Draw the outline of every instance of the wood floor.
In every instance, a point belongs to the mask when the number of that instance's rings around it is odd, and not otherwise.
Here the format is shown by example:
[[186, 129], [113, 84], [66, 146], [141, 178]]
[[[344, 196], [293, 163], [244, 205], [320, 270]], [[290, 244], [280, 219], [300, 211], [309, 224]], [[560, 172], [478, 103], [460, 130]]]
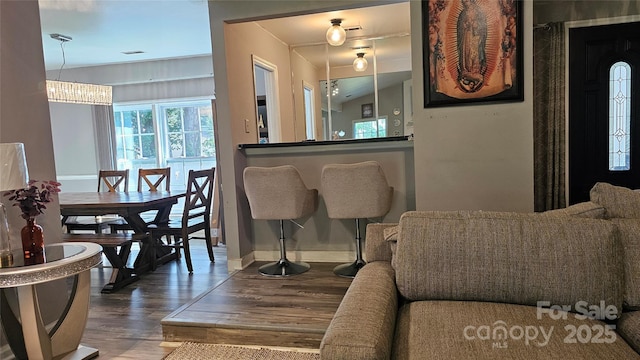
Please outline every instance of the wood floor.
[[337, 264], [329, 263], [312, 263], [310, 270], [302, 274], [285, 278], [264, 277], [258, 273], [258, 267], [264, 263], [256, 263], [243, 271], [238, 272], [217, 286], [162, 320], [165, 341], [192, 341], [212, 343], [309, 348], [318, 349], [323, 336], [352, 279], [338, 277], [331, 271]]
[[[337, 264], [323, 264], [311, 263], [312, 268], [305, 277], [293, 277], [285, 279], [276, 279], [259, 276], [253, 266], [241, 273], [248, 275], [229, 279], [226, 260], [226, 249], [223, 244], [215, 248], [216, 262], [210, 264], [203, 241], [191, 241], [194, 273], [189, 275], [183, 259], [160, 266], [156, 271], [143, 275], [140, 280], [112, 294], [101, 294], [101, 288], [109, 281], [110, 267], [91, 269], [91, 301], [88, 321], [81, 344], [99, 349], [99, 359], [161, 359], [174, 349], [166, 346], [161, 321], [170, 315], [175, 319], [188, 322], [192, 320], [203, 324], [202, 318], [187, 319], [188, 313], [207, 312], [212, 320], [216, 316], [227, 317], [235, 322], [236, 329], [232, 326], [227, 326], [227, 334], [223, 337], [218, 333], [209, 339], [214, 341], [223, 339], [228, 343], [259, 342], [255, 339], [281, 338], [282, 324], [271, 326], [279, 336], [268, 336], [263, 333], [256, 338], [249, 330], [257, 324], [268, 325], [272, 319], [276, 324], [284, 319], [291, 324], [297, 324], [308, 330], [315, 339], [336, 308], [351, 280], [332, 275], [331, 268]], [[328, 276], [324, 279], [315, 272], [321, 270]], [[12, 359], [6, 353], [2, 353], [0, 359]], [[268, 340], [280, 347], [277, 340]], [[296, 319], [295, 314], [300, 314], [303, 319]], [[309, 307], [310, 298], [315, 305]], [[203, 302], [191, 302], [200, 298]], [[307, 341], [300, 345], [309, 345]], [[210, 329], [210, 325], [203, 326]]]

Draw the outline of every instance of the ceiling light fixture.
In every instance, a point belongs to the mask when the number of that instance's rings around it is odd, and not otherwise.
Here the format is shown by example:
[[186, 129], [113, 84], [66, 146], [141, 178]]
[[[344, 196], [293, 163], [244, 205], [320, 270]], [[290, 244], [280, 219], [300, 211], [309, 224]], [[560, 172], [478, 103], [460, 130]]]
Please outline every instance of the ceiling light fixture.
[[333, 46], [340, 46], [345, 42], [346, 38], [346, 33], [345, 29], [341, 25], [342, 19], [332, 19], [331, 22], [332, 26], [327, 30], [326, 37], [328, 43]]
[[83, 104], [96, 105], [112, 105], [112, 87], [109, 86], [83, 83], [60, 81], [60, 74], [66, 62], [64, 48], [64, 44], [73, 39], [69, 36], [58, 34], [50, 34], [50, 37], [60, 42], [62, 52], [63, 62], [61, 66], [56, 80], [47, 80], [46, 85], [48, 100], [54, 102], [59, 102]]
[[368, 66], [368, 62], [367, 61], [364, 57], [365, 53], [359, 52], [361, 53], [357, 53], [357, 58], [354, 60], [353, 65], [354, 70], [358, 72], [362, 72], [366, 70]]

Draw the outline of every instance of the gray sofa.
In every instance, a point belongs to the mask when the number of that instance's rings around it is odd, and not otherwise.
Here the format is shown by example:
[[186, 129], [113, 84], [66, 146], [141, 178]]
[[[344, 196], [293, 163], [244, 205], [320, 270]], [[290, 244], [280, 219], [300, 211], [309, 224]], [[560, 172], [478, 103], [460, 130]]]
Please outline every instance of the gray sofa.
[[[367, 228], [365, 256], [369, 263], [358, 272], [338, 309], [322, 341], [320, 351], [323, 359], [640, 359], [640, 310], [640, 284], [640, 218], [624, 219], [616, 211], [593, 201], [543, 215], [473, 211], [441, 212], [406, 212], [398, 224], [370, 224]], [[599, 202], [613, 201], [613, 208], [627, 201], [629, 193], [621, 199], [611, 195], [608, 183]]]

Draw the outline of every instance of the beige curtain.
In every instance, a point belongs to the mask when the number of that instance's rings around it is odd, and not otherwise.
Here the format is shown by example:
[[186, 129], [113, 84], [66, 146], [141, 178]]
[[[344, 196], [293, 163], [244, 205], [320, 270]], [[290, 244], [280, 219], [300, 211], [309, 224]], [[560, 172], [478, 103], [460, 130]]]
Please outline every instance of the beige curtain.
[[95, 132], [98, 161], [98, 168], [104, 170], [111, 170], [116, 169], [115, 159], [116, 155], [115, 130], [113, 111], [113, 106], [99, 105], [94, 105], [93, 107], [94, 130]]
[[566, 166], [565, 157], [566, 153], [565, 114], [565, 64], [564, 23], [551, 23], [546, 25], [538, 27], [534, 30], [534, 189], [534, 211], [542, 211], [566, 207], [565, 191], [566, 187]]

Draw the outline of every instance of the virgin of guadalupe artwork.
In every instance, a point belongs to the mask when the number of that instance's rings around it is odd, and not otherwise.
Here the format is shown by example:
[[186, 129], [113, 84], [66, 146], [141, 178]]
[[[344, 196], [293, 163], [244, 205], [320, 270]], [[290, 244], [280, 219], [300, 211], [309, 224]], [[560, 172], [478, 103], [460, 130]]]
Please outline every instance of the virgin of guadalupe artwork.
[[423, 39], [425, 58], [425, 107], [484, 101], [523, 100], [521, 40], [517, 35], [521, 20], [520, 11], [521, 3], [517, 0], [424, 0], [423, 5], [423, 16], [425, 23]]
[[457, 76], [457, 80], [460, 90], [466, 93], [472, 93], [478, 91], [484, 84], [484, 78], [487, 68], [486, 50], [487, 28], [486, 16], [475, 0], [462, 0], [462, 10], [458, 16], [456, 29], [457, 53], [458, 57]]

